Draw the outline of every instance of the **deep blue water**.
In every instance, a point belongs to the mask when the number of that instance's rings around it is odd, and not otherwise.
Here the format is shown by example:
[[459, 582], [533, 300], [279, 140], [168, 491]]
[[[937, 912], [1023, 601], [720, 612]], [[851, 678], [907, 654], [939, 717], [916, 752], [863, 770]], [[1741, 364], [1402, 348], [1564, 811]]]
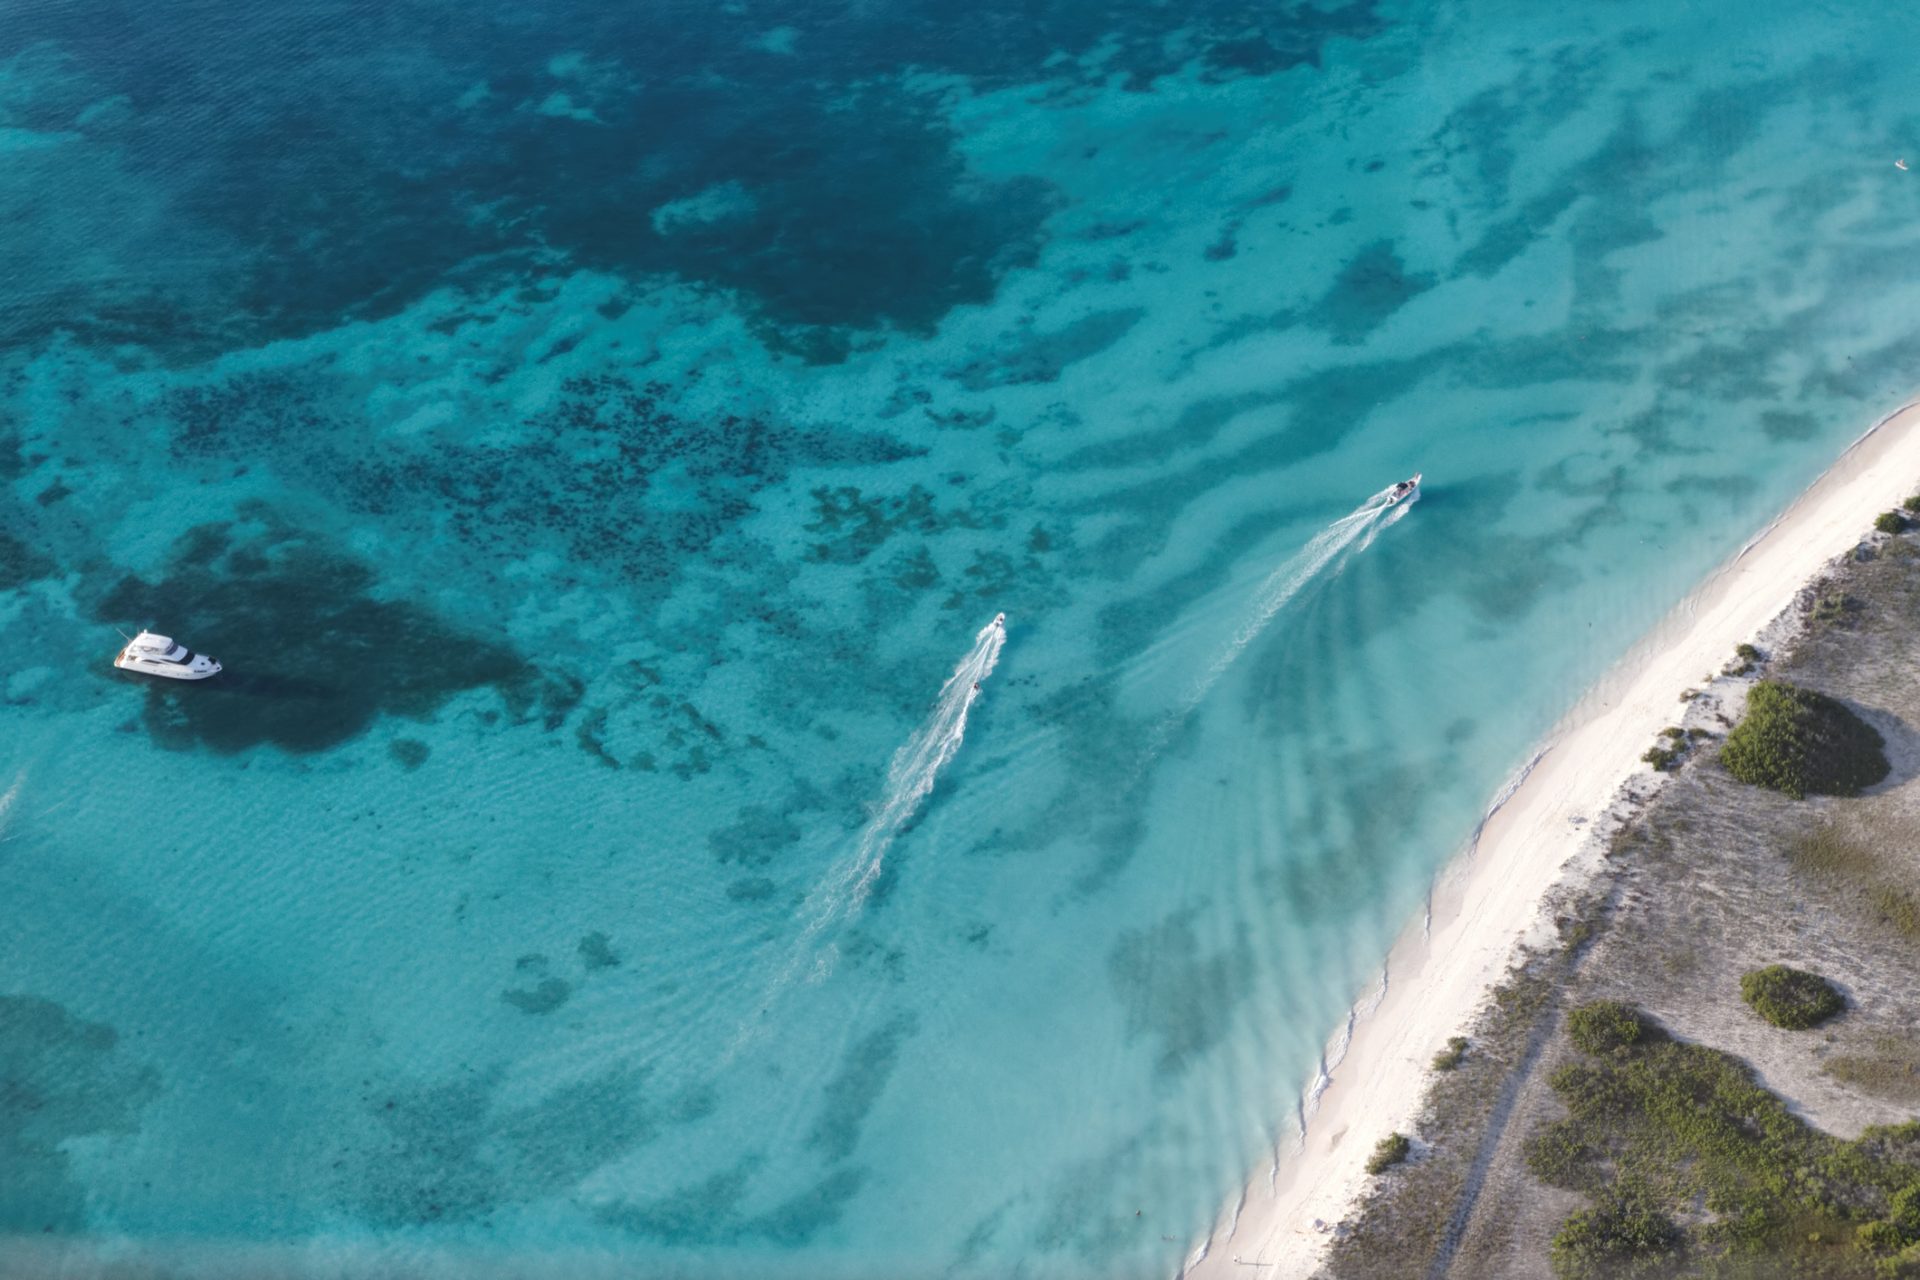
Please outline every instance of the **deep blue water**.
[[[0, 22], [0, 761], [0, 1260], [94, 1273], [111, 1257], [318, 1274], [682, 1275], [1112, 1277], [1168, 1274], [1254, 1167], [1283, 1152], [1325, 1044], [1493, 792], [1584, 686], [1914, 382], [1920, 178], [1891, 164], [1920, 137], [1901, 54], [1920, 30], [1895, 6], [1417, 3], [951, 4], [26, 3]], [[154, 625], [223, 660], [206, 686], [145, 686], [110, 669], [117, 628]], [[1342, 516], [1415, 469], [1428, 494], [1400, 518]], [[1006, 647], [941, 692], [997, 611]]]

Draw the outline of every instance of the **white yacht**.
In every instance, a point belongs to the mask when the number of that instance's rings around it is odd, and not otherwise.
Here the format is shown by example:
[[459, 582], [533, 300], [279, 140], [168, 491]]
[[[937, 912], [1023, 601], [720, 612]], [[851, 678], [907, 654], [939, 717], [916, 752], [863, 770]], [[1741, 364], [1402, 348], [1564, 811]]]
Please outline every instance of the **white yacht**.
[[194, 653], [169, 637], [143, 630], [131, 639], [115, 658], [114, 665], [121, 669], [174, 679], [199, 680], [218, 674], [222, 669], [221, 663], [206, 655]]
[[1419, 500], [1420, 486], [1423, 476], [1418, 472], [1409, 479], [1399, 482], [1390, 489], [1383, 506], [1390, 507], [1409, 500]]

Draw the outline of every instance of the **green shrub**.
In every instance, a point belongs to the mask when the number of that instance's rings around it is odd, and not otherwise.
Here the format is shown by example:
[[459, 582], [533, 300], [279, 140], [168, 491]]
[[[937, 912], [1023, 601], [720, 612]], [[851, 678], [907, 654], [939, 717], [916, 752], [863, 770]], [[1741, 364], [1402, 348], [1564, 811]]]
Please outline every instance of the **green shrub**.
[[1816, 623], [1836, 623], [1842, 621], [1846, 616], [1859, 610], [1861, 604], [1856, 599], [1843, 593], [1829, 592], [1819, 595], [1812, 608], [1811, 615]]
[[1776, 789], [1801, 800], [1808, 794], [1852, 795], [1886, 777], [1890, 769], [1881, 735], [1836, 699], [1777, 680], [1762, 680], [1747, 693], [1746, 716], [1727, 736], [1720, 759], [1732, 775], [1741, 781]]
[[1742, 997], [1759, 1015], [1775, 1026], [1787, 1029], [1805, 1029], [1815, 1026], [1843, 1010], [1846, 1002], [1827, 980], [1816, 974], [1776, 964], [1743, 974], [1740, 985]]
[[[1759, 1083], [1748, 1065], [1721, 1051], [1669, 1039], [1646, 1018], [1634, 1049], [1597, 1056], [1573, 1055], [1548, 1077], [1567, 1118], [1538, 1129], [1524, 1154], [1534, 1175], [1591, 1196], [1589, 1209], [1567, 1219], [1553, 1243], [1554, 1271], [1569, 1280], [1711, 1274], [1725, 1280], [1797, 1277], [1849, 1280], [1898, 1276], [1910, 1256], [1920, 1262], [1920, 1243], [1903, 1243], [1920, 1202], [1920, 1159], [1920, 1122], [1869, 1128], [1851, 1143], [1814, 1129]], [[1859, 1236], [1862, 1223], [1883, 1223]]]
[[1897, 534], [1904, 531], [1907, 526], [1907, 519], [1898, 511], [1886, 511], [1877, 516], [1874, 522], [1875, 531], [1886, 534]]
[[1650, 1037], [1651, 1027], [1636, 1008], [1618, 1001], [1597, 1000], [1573, 1009], [1567, 1016], [1567, 1033], [1576, 1047], [1587, 1054], [1602, 1055], [1633, 1046]]
[[1903, 500], [1902, 507], [1905, 511], [1910, 512], [1920, 513], [1920, 495], [1915, 495]]
[[1680, 1246], [1682, 1236], [1674, 1221], [1664, 1213], [1651, 1195], [1637, 1189], [1615, 1187], [1602, 1192], [1593, 1207], [1572, 1213], [1552, 1240], [1551, 1254], [1554, 1273], [1563, 1280], [1616, 1280], [1655, 1273]]
[[1886, 1218], [1865, 1224], [1858, 1229], [1857, 1241], [1864, 1250], [1878, 1254], [1891, 1254], [1902, 1251], [1920, 1242], [1920, 1183], [1912, 1183], [1895, 1192], [1889, 1199], [1889, 1211]]
[[1526, 1166], [1535, 1177], [1548, 1185], [1570, 1190], [1594, 1190], [1600, 1183], [1600, 1171], [1596, 1161], [1597, 1152], [1586, 1141], [1578, 1124], [1572, 1121], [1560, 1121], [1547, 1126], [1527, 1141], [1524, 1150]]
[[1411, 1150], [1411, 1140], [1405, 1135], [1395, 1132], [1380, 1140], [1366, 1162], [1366, 1172], [1371, 1175], [1377, 1175], [1407, 1159]]
[[1469, 1046], [1468, 1038], [1461, 1036], [1455, 1036], [1450, 1038], [1445, 1049], [1437, 1053], [1431, 1064], [1436, 1071], [1450, 1071], [1456, 1068], [1464, 1058]]
[[1675, 749], [1656, 746], [1648, 749], [1641, 758], [1643, 762], [1650, 764], [1657, 771], [1669, 771], [1677, 766], [1681, 753]]
[[1754, 671], [1761, 660], [1761, 654], [1756, 647], [1748, 643], [1743, 643], [1736, 646], [1736, 657], [1723, 668], [1723, 674], [1734, 676], [1744, 676]]

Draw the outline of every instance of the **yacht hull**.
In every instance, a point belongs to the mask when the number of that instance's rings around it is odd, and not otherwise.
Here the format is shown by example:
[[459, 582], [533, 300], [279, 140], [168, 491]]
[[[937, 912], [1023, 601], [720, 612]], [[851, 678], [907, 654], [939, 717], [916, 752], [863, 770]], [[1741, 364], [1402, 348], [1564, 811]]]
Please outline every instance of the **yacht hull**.
[[130, 660], [123, 654], [115, 658], [114, 666], [119, 669], [161, 678], [190, 681], [203, 680], [220, 673], [222, 667], [216, 662], [206, 669], [194, 670], [175, 664], [152, 664]]
[[148, 631], [142, 631], [115, 655], [114, 666], [119, 669], [161, 678], [191, 681], [203, 680], [220, 673], [223, 666], [209, 655], [196, 653], [171, 638]]

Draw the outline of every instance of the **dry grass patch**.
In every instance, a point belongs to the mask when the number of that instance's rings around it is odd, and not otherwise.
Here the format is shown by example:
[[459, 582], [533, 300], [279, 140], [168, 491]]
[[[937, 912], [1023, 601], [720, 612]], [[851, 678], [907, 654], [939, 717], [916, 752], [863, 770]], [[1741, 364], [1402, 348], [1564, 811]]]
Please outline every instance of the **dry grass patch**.
[[1910, 891], [1890, 885], [1878, 885], [1872, 891], [1872, 903], [1881, 921], [1908, 939], [1920, 941], [1920, 903]]
[[1920, 1104], [1920, 1051], [1893, 1038], [1882, 1041], [1873, 1055], [1836, 1055], [1825, 1062], [1822, 1069], [1832, 1078], [1870, 1095], [1898, 1103]]
[[1833, 823], [1825, 823], [1789, 843], [1787, 850], [1788, 861], [1797, 871], [1820, 878], [1858, 884], [1872, 878], [1877, 870], [1877, 860], [1866, 848], [1843, 833]]
[[1843, 890], [1869, 908], [1871, 914], [1883, 925], [1910, 941], [1920, 941], [1920, 897], [1892, 879], [1881, 859], [1866, 846], [1829, 822], [1821, 825], [1787, 844], [1787, 861], [1797, 871], [1832, 888]]

